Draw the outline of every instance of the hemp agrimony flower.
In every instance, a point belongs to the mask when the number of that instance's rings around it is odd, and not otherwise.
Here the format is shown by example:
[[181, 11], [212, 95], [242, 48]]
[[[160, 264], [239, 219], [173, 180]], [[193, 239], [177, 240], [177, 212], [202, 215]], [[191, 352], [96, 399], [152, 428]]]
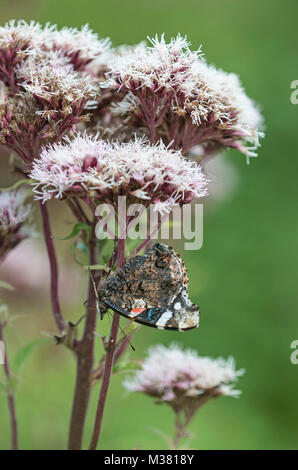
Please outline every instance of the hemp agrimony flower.
[[21, 92], [12, 96], [5, 96], [0, 105], [0, 141], [15, 151], [29, 167], [33, 159], [38, 157], [42, 146], [57, 139], [80, 122], [88, 119], [88, 115], [84, 112], [88, 107], [88, 102], [97, 96], [98, 90], [95, 81], [90, 75], [83, 72], [74, 71], [72, 66], [67, 59], [57, 52], [52, 52], [42, 59], [31, 57], [16, 68], [16, 74]]
[[176, 432], [172, 447], [176, 448], [181, 438], [187, 436], [186, 427], [194, 416], [199, 408], [212, 398], [223, 396], [239, 397], [241, 392], [233, 387], [239, 376], [243, 375], [244, 370], [235, 370], [235, 360], [231, 357], [226, 360], [222, 358], [212, 359], [208, 357], [199, 356], [195, 351], [188, 349], [184, 350], [176, 344], [172, 344], [168, 347], [161, 345], [157, 345], [149, 349], [147, 357], [141, 365], [141, 369], [136, 371], [134, 376], [127, 378], [122, 385], [131, 392], [140, 392], [157, 399], [158, 404], [164, 403], [171, 406], [176, 415]]
[[73, 140], [65, 138], [62, 143], [52, 145], [44, 149], [41, 153], [40, 158], [33, 163], [33, 169], [30, 176], [35, 180], [34, 189], [38, 198], [44, 201], [53, 198], [77, 197], [115, 204], [119, 195], [125, 195], [132, 202], [142, 202], [146, 205], [157, 203], [159, 211], [165, 210], [170, 211], [173, 206], [189, 203], [192, 199], [202, 197], [206, 194], [207, 180], [197, 163], [184, 158], [179, 151], [169, 150], [161, 142], [155, 145], [150, 145], [142, 140], [135, 140], [128, 143], [108, 142], [86, 135], [77, 135]]
[[4, 191], [0, 192], [0, 260], [2, 260], [7, 254], [10, 251], [22, 241], [35, 233], [31, 225], [32, 206], [25, 202], [28, 196], [26, 192], [22, 190], [16, 191]]
[[[89, 65], [96, 60], [98, 66], [99, 62], [104, 62], [105, 58], [110, 52], [110, 38], [99, 39], [97, 34], [90, 30], [87, 24], [78, 29], [65, 27], [59, 30], [56, 25], [47, 24], [47, 25], [44, 31], [44, 47], [48, 50], [57, 50], [64, 54], [70, 61], [74, 69], [83, 71], [89, 69]], [[95, 69], [94, 65], [91, 66]]]
[[141, 127], [147, 130], [152, 142], [162, 138], [165, 142], [175, 148], [182, 148], [184, 152], [199, 144], [203, 146], [205, 156], [225, 147], [234, 147], [248, 156], [255, 156], [254, 150], [258, 147], [261, 133], [258, 129], [262, 122], [261, 116], [256, 106], [246, 95], [237, 76], [233, 74], [228, 74], [209, 65], [203, 60], [200, 48], [197, 52], [191, 51], [187, 40], [179, 35], [166, 44], [164, 36], [150, 40], [151, 46], [140, 45], [139, 47], [128, 49], [127, 54], [115, 56], [110, 65], [109, 78], [104, 86], [117, 89], [125, 94], [124, 99], [113, 107], [113, 112], [126, 120], [127, 124], [136, 128]]
[[11, 92], [14, 93], [18, 90], [16, 75], [16, 67], [19, 64], [31, 55], [39, 52], [41, 47], [42, 41], [41, 35], [42, 31], [41, 25], [33, 21], [27, 23], [23, 20], [18, 21], [12, 20], [11, 21], [0, 27], [0, 80], [9, 87]]
[[166, 402], [170, 404], [174, 407], [187, 405], [187, 402], [195, 399], [200, 400], [202, 396], [208, 394], [210, 398], [222, 395], [226, 395], [234, 397], [239, 396], [240, 391], [234, 389], [233, 385], [237, 378], [245, 372], [242, 370], [236, 371], [233, 357], [226, 360], [222, 358], [215, 359], [199, 356], [194, 350], [184, 350], [176, 344], [172, 344], [168, 347], [162, 345], [158, 345], [153, 347], [149, 350], [147, 358], [143, 362], [140, 370], [136, 372], [134, 377], [126, 379], [124, 385], [128, 390], [141, 392], [157, 398], [162, 402]]

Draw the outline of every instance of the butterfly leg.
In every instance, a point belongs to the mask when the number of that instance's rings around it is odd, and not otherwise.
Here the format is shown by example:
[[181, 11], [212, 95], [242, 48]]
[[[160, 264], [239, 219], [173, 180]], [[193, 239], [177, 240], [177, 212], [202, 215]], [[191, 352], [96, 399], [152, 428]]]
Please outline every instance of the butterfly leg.
[[95, 295], [96, 303], [95, 305], [97, 313], [99, 314], [101, 320], [103, 320], [103, 316], [104, 312], [100, 307], [100, 300], [97, 289], [95, 280], [92, 272], [89, 267], [89, 273], [91, 281], [92, 282]]

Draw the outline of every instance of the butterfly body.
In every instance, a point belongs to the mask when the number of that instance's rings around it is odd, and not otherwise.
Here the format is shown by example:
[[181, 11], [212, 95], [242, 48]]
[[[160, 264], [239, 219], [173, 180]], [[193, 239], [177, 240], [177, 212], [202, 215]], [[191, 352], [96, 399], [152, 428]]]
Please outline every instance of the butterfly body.
[[158, 243], [143, 255], [132, 258], [122, 268], [106, 279], [99, 289], [100, 305], [101, 314], [110, 308], [128, 319], [145, 325], [163, 329], [185, 330], [197, 327], [199, 320], [199, 308], [190, 301], [188, 294], [188, 281], [184, 264], [180, 256], [170, 247]]

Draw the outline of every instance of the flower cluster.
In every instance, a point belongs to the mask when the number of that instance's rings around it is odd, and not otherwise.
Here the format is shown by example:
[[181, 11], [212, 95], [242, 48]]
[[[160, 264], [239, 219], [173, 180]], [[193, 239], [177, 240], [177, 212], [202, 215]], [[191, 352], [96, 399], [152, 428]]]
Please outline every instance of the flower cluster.
[[20, 191], [8, 191], [0, 192], [0, 261], [7, 255], [7, 253], [20, 243], [24, 239], [34, 234], [34, 230], [30, 224], [31, 222], [32, 209], [31, 205], [26, 203], [27, 195], [26, 191], [18, 190]]
[[[11, 22], [0, 30], [0, 44], [9, 38], [11, 42], [15, 41], [15, 48], [20, 47], [16, 44], [27, 44], [26, 54], [15, 53], [19, 60], [12, 60], [11, 53], [6, 53], [6, 63], [0, 69], [4, 72], [10, 68], [11, 80], [4, 80], [1, 89], [0, 118], [0, 141], [15, 151], [22, 159], [30, 169], [32, 160], [39, 156], [42, 145], [58, 140], [63, 134], [74, 129], [80, 122], [88, 120], [88, 110], [93, 108], [96, 99], [99, 93], [99, 82], [92, 74], [84, 70], [93, 59], [103, 53], [109, 46], [108, 41], [99, 41], [86, 26], [79, 30], [64, 29], [59, 32], [56, 27], [47, 25], [43, 30], [39, 24], [33, 23], [27, 24], [23, 21], [17, 23]], [[79, 46], [79, 41], [86, 39], [85, 44]], [[28, 36], [32, 37], [30, 42]]]
[[103, 63], [110, 53], [110, 40], [107, 38], [103, 39], [99, 39], [96, 33], [89, 29], [88, 25], [82, 26], [81, 29], [75, 28], [63, 28], [59, 30], [56, 25], [47, 24], [44, 28], [38, 23], [31, 21], [29, 24], [22, 20], [17, 21], [13, 20], [0, 27], [0, 80], [10, 87], [12, 94], [18, 90], [16, 72], [17, 65], [27, 60], [28, 57], [33, 56], [41, 60], [46, 57], [47, 53], [53, 51], [58, 51], [68, 58], [74, 69], [82, 71], [87, 70], [89, 65], [95, 60]]
[[53, 197], [62, 198], [69, 196], [87, 197], [103, 202], [112, 203], [116, 202], [119, 195], [125, 195], [132, 200], [141, 201], [145, 204], [156, 203], [159, 211], [165, 210], [170, 211], [174, 205], [189, 203], [192, 199], [201, 197], [206, 194], [207, 181], [198, 164], [182, 157], [180, 152], [167, 149], [162, 142], [153, 146], [148, 144], [143, 140], [136, 139], [128, 143], [108, 142], [86, 135], [77, 135], [74, 139], [70, 140], [66, 138], [64, 142], [50, 146], [42, 151], [40, 158], [34, 162], [30, 177], [36, 181], [35, 190], [37, 197], [45, 201]]
[[[83, 71], [88, 69], [91, 63], [96, 62], [97, 66], [105, 62], [110, 53], [110, 38], [99, 39], [97, 34], [89, 29], [88, 25], [84, 25], [80, 29], [76, 28], [71, 28], [65, 27], [60, 30], [59, 31], [56, 25], [50, 25], [48, 24], [43, 33], [44, 37], [43, 42], [45, 47], [49, 50], [57, 50], [64, 54], [69, 59], [75, 70]], [[91, 70], [96, 68], [93, 63]]]
[[15, 71], [17, 66], [29, 56], [40, 50], [41, 44], [41, 38], [42, 30], [40, 24], [34, 22], [26, 23], [25, 21], [21, 20], [17, 22], [13, 20], [0, 27], [0, 80], [9, 87], [12, 93], [17, 92], [17, 83]]
[[191, 350], [182, 350], [177, 344], [173, 344], [168, 347], [160, 345], [151, 348], [147, 357], [142, 364], [141, 369], [136, 372], [134, 377], [125, 379], [124, 386], [130, 391], [138, 391], [157, 398], [161, 402], [169, 403], [177, 412], [190, 406], [194, 407], [203, 403], [203, 400], [223, 395], [238, 397], [241, 392], [234, 389], [233, 385], [237, 378], [243, 374], [245, 370], [240, 370], [236, 371], [233, 357], [226, 360], [222, 358], [214, 359], [198, 356], [196, 352]]
[[30, 164], [34, 157], [38, 157], [42, 146], [62, 136], [65, 131], [72, 128], [80, 122], [88, 119], [88, 115], [82, 113], [88, 107], [88, 103], [96, 97], [97, 91], [96, 87], [91, 76], [73, 70], [71, 64], [65, 63], [65, 59], [52, 53], [39, 69], [39, 63], [33, 59], [29, 60], [18, 69], [18, 76], [22, 83], [22, 94], [7, 97], [0, 105], [0, 141], [15, 151], [25, 162]]
[[256, 106], [246, 95], [237, 76], [233, 74], [228, 74], [209, 65], [203, 59], [200, 50], [194, 52], [190, 50], [188, 41], [180, 36], [166, 43], [163, 35], [160, 39], [151, 39], [151, 46], [142, 45], [128, 49], [127, 53], [115, 55], [110, 64], [109, 78], [103, 86], [116, 89], [125, 94], [121, 102], [114, 105], [113, 112], [126, 119], [128, 124], [136, 128], [140, 127], [149, 133], [152, 143], [162, 138], [166, 144], [170, 144], [175, 148], [181, 148], [185, 152], [195, 145], [202, 145], [204, 156], [226, 147], [234, 147], [249, 156], [255, 155], [254, 150], [259, 146], [259, 138], [262, 134], [258, 129], [262, 122], [261, 116]]

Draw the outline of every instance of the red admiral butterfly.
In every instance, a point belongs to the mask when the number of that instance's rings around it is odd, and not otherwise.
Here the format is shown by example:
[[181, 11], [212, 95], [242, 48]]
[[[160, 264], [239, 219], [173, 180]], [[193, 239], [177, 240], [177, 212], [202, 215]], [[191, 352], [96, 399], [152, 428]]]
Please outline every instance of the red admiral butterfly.
[[103, 314], [110, 308], [124, 317], [142, 324], [161, 329], [169, 329], [181, 331], [197, 327], [199, 323], [199, 307], [190, 301], [188, 293], [188, 280], [185, 267], [182, 259], [171, 247], [158, 243], [143, 255], [139, 255], [132, 258], [119, 270], [107, 277], [98, 290], [100, 314]]

